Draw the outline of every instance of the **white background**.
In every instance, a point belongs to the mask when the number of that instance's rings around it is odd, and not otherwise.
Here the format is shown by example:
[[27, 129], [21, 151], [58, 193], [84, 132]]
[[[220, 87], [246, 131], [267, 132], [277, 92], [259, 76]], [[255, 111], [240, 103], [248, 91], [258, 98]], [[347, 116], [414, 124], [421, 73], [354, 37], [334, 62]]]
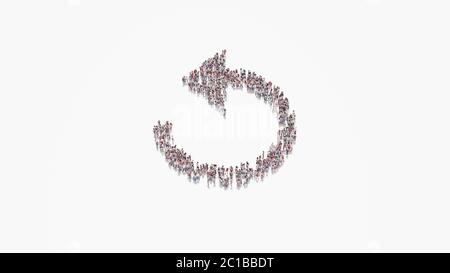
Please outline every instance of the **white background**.
[[[194, 1], [71, 1], [2, 1], [0, 5], [0, 250], [5, 251], [406, 251], [450, 250], [449, 190], [450, 174], [449, 76], [450, 72], [450, 4], [446, 1]], [[175, 141], [198, 160], [232, 163], [253, 159], [276, 139], [276, 120], [266, 105], [249, 95], [230, 90], [227, 104], [229, 117], [225, 120], [202, 99], [191, 94], [181, 84], [181, 77], [221, 49], [228, 49], [227, 66], [250, 69], [280, 85], [297, 113], [298, 141], [292, 154], [278, 173], [241, 191], [208, 190], [204, 182], [194, 185], [171, 170], [153, 144], [152, 127], [158, 119], [173, 121]]]

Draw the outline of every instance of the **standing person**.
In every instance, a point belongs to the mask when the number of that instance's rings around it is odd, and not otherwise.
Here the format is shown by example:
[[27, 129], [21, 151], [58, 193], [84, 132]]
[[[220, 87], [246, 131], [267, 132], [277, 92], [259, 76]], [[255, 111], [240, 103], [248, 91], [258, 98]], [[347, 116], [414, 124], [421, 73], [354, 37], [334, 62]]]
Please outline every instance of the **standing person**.
[[233, 166], [230, 166], [229, 171], [230, 169], [230, 188], [232, 188], [233, 174]]

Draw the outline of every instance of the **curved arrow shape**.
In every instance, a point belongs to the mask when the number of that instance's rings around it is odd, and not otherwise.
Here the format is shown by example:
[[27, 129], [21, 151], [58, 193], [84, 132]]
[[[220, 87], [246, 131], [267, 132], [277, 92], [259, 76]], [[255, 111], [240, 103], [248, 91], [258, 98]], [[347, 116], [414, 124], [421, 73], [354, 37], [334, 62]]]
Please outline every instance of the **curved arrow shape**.
[[189, 179], [196, 183], [202, 178], [206, 176], [208, 188], [211, 184], [216, 185], [216, 178], [218, 178], [219, 186], [225, 189], [232, 188], [234, 183], [237, 188], [246, 187], [251, 179], [263, 180], [269, 171], [276, 172], [284, 162], [285, 157], [291, 153], [296, 140], [295, 111], [289, 112], [289, 100], [279, 88], [255, 73], [244, 69], [232, 70], [225, 66], [226, 49], [221, 54], [217, 53], [212, 57], [203, 62], [199, 69], [192, 70], [188, 76], [181, 77], [183, 84], [188, 86], [190, 91], [200, 94], [212, 105], [226, 116], [225, 102], [226, 98], [226, 88], [231, 86], [234, 90], [246, 87], [249, 92], [255, 94], [257, 98], [261, 98], [268, 104], [275, 108], [279, 123], [277, 145], [272, 144], [267, 153], [256, 156], [256, 167], [251, 167], [248, 161], [237, 166], [226, 167], [218, 164], [198, 163], [194, 164], [194, 160], [184, 150], [179, 148], [173, 143], [172, 130], [172, 123], [167, 121], [163, 124], [159, 121], [153, 128], [156, 145], [165, 157], [170, 167], [183, 174], [187, 175]]

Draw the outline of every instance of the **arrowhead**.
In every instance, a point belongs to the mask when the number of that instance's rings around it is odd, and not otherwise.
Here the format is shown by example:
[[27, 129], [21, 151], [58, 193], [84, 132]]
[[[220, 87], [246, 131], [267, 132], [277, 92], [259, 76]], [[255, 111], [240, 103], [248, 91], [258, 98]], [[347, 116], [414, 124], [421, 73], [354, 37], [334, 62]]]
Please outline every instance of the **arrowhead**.
[[230, 72], [225, 66], [225, 60], [226, 50], [222, 50], [221, 54], [217, 53], [212, 57], [203, 62], [199, 68], [190, 72], [188, 76], [184, 76], [182, 80], [184, 85], [188, 85], [190, 91], [201, 95], [208, 100], [209, 104], [214, 106], [225, 114], [226, 110], [225, 109], [226, 89], [230, 80], [229, 76]]

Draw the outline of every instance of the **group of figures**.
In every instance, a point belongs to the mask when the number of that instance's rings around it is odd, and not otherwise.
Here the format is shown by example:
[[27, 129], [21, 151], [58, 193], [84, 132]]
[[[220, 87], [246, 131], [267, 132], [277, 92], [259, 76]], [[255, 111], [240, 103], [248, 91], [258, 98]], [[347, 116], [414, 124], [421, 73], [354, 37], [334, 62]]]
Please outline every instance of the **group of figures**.
[[276, 145], [272, 144], [268, 152], [264, 152], [256, 158], [256, 165], [251, 166], [248, 161], [235, 166], [226, 166], [218, 164], [200, 164], [192, 159], [182, 148], [178, 148], [174, 143], [172, 135], [172, 123], [168, 122], [162, 123], [158, 121], [153, 130], [157, 148], [163, 153], [170, 167], [182, 174], [186, 174], [190, 181], [198, 183], [201, 178], [206, 177], [208, 187], [216, 184], [225, 189], [232, 188], [234, 184], [236, 188], [246, 187], [253, 178], [257, 181], [263, 180], [269, 171], [276, 172], [281, 166], [287, 156], [291, 153], [296, 140], [295, 111], [289, 112], [289, 101], [278, 86], [253, 72], [242, 69], [231, 70], [225, 67], [225, 59], [226, 51], [222, 50], [221, 54], [217, 53], [202, 64], [199, 69], [194, 70], [182, 78], [183, 84], [188, 86], [190, 91], [203, 96], [208, 100], [209, 104], [213, 105], [226, 116], [225, 104], [227, 87], [232, 87], [233, 90], [240, 90], [246, 88], [248, 93], [254, 93], [258, 99], [263, 99], [266, 104], [270, 105], [277, 115], [279, 127]]

